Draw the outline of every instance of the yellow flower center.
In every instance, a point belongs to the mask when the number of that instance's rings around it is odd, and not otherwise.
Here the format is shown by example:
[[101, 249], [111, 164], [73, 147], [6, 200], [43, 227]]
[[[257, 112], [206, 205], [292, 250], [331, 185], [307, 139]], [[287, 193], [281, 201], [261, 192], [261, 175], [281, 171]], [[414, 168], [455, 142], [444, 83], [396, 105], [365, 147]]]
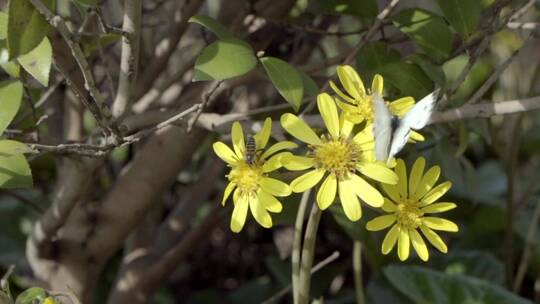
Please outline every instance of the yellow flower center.
[[361, 159], [361, 151], [359, 146], [351, 140], [347, 139], [334, 139], [330, 137], [323, 137], [323, 144], [315, 146], [311, 146], [311, 154], [315, 161], [317, 167], [335, 174], [338, 179], [346, 178], [349, 173], [353, 173], [356, 169], [356, 165]]
[[227, 177], [232, 183], [236, 184], [240, 192], [240, 195], [255, 195], [258, 190], [260, 186], [261, 181], [264, 176], [262, 169], [259, 165], [255, 164], [253, 165], [249, 165], [242, 161], [232, 168], [232, 169]]
[[421, 225], [422, 221], [421, 219], [424, 214], [420, 209], [418, 200], [412, 199], [403, 199], [397, 206], [396, 214], [398, 223], [407, 228], [414, 229], [418, 228]]
[[357, 107], [357, 114], [363, 117], [368, 122], [372, 122], [374, 118], [374, 113], [372, 97], [371, 95], [364, 95], [362, 99], [358, 100], [356, 105]]

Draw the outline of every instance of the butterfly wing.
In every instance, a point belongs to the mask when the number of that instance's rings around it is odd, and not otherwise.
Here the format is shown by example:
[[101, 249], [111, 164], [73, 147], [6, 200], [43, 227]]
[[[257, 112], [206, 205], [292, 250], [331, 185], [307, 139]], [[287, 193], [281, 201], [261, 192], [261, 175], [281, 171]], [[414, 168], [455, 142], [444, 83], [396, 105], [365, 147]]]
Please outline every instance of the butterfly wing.
[[390, 146], [388, 155], [388, 159], [390, 159], [394, 157], [399, 151], [401, 151], [407, 142], [409, 138], [410, 134], [410, 128], [401, 121], [399, 121], [399, 123], [397, 127], [393, 132], [392, 140]]
[[433, 112], [434, 106], [438, 95], [439, 89], [438, 89], [433, 92], [422, 99], [417, 103], [414, 106], [401, 120], [401, 124], [410, 128], [417, 130], [422, 129], [426, 125], [430, 118]]
[[386, 161], [388, 157], [389, 146], [392, 136], [392, 116], [383, 99], [377, 94], [373, 94], [373, 100], [375, 116], [374, 117], [373, 128], [375, 143], [375, 153], [376, 159], [382, 161]]

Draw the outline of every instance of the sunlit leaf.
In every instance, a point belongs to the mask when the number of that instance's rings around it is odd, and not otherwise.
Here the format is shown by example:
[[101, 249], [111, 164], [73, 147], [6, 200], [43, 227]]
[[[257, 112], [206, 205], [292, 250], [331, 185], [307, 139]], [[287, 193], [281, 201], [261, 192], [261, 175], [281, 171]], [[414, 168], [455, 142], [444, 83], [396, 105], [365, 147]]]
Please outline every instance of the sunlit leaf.
[[423, 97], [433, 91], [433, 83], [426, 75], [421, 68], [414, 64], [403, 62], [394, 62], [384, 66], [381, 71], [385, 81], [399, 89], [404, 96], [412, 96], [418, 99]]
[[195, 15], [190, 18], [188, 22], [200, 24], [202, 26], [213, 32], [217, 37], [221, 39], [228, 38], [233, 38], [233, 34], [224, 26], [216, 20], [206, 15]]
[[46, 36], [38, 46], [28, 53], [19, 57], [18, 61], [24, 69], [44, 86], [48, 85], [52, 61], [52, 48], [48, 38]]
[[4, 12], [0, 12], [0, 40], [6, 39], [7, 37], [7, 33], [8, 15]]
[[10, 82], [4, 82], [0, 83], [0, 136], [15, 116], [20, 106], [23, 92], [23, 87], [21, 82], [17, 81]]
[[28, 163], [24, 155], [21, 154], [17, 155], [6, 156], [0, 155], [0, 188], [23, 188], [32, 186], [32, 174]]
[[5, 156], [21, 154], [26, 153], [31, 153], [36, 151], [32, 149], [27, 145], [23, 143], [17, 141], [11, 140], [0, 140], [0, 155]]
[[14, 78], [18, 78], [20, 75], [20, 67], [16, 60], [9, 60], [9, 54], [5, 40], [0, 40], [0, 65], [5, 72], [10, 76]]
[[[32, 50], [41, 42], [47, 33], [49, 26], [45, 19], [35, 8], [30, 1], [10, 0], [8, 4], [8, 22], [7, 41], [9, 52], [9, 58], [15, 58]], [[55, 0], [41, 0], [48, 8], [53, 9], [55, 5]]]
[[438, 5], [445, 16], [454, 29], [463, 36], [466, 37], [473, 33], [477, 26], [479, 21], [482, 8], [481, 1], [459, 0], [437, 0]]
[[83, 5], [90, 6], [97, 6], [98, 4], [98, 0], [73, 0], [76, 2]]
[[212, 80], [222, 80], [245, 74], [254, 68], [257, 63], [257, 59], [251, 46], [245, 42], [241, 40], [233, 38], [228, 38], [216, 41], [211, 44], [203, 50], [196, 60], [193, 81]]
[[397, 14], [393, 19], [394, 25], [410, 37], [429, 55], [438, 60], [446, 59], [452, 50], [452, 34], [443, 19], [439, 16], [431, 12], [421, 9], [406, 9]]
[[282, 97], [283, 97], [297, 112], [302, 102], [303, 94], [304, 90], [302, 76], [299, 71], [289, 64], [281, 59], [270, 57], [265, 57], [260, 59], [261, 62], [267, 74]]

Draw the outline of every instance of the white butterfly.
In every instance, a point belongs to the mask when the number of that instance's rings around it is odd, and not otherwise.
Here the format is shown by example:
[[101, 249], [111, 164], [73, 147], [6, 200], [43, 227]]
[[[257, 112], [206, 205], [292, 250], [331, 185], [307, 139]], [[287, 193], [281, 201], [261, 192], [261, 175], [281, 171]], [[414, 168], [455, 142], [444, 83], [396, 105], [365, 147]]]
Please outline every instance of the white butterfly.
[[411, 110], [407, 112], [405, 116], [401, 119], [392, 115], [381, 96], [374, 94], [373, 99], [375, 114], [373, 129], [375, 141], [375, 151], [376, 159], [382, 161], [386, 161], [394, 157], [405, 145], [409, 138], [411, 129], [416, 130], [422, 129], [428, 122], [432, 114], [434, 106], [439, 91], [438, 89], [425, 97], [415, 104]]

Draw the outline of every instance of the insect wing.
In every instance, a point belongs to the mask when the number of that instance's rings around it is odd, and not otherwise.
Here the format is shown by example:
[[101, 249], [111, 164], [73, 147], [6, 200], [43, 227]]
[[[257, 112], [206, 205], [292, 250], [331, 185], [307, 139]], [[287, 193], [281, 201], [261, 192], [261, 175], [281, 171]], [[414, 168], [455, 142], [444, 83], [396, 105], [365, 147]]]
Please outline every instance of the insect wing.
[[389, 110], [385, 104], [383, 98], [377, 94], [373, 94], [373, 99], [375, 114], [373, 128], [375, 143], [375, 155], [377, 160], [384, 161], [388, 158], [388, 154], [390, 142], [392, 137], [392, 116]]
[[391, 143], [390, 146], [388, 155], [388, 159], [390, 159], [396, 155], [399, 151], [401, 151], [407, 142], [409, 138], [410, 134], [410, 128], [402, 123], [402, 121], [401, 120], [398, 126], [395, 130], [394, 130]]
[[439, 91], [438, 89], [433, 92], [422, 99], [417, 103], [414, 106], [402, 119], [401, 124], [413, 129], [418, 130], [423, 128], [427, 123], [432, 115], [435, 103]]

